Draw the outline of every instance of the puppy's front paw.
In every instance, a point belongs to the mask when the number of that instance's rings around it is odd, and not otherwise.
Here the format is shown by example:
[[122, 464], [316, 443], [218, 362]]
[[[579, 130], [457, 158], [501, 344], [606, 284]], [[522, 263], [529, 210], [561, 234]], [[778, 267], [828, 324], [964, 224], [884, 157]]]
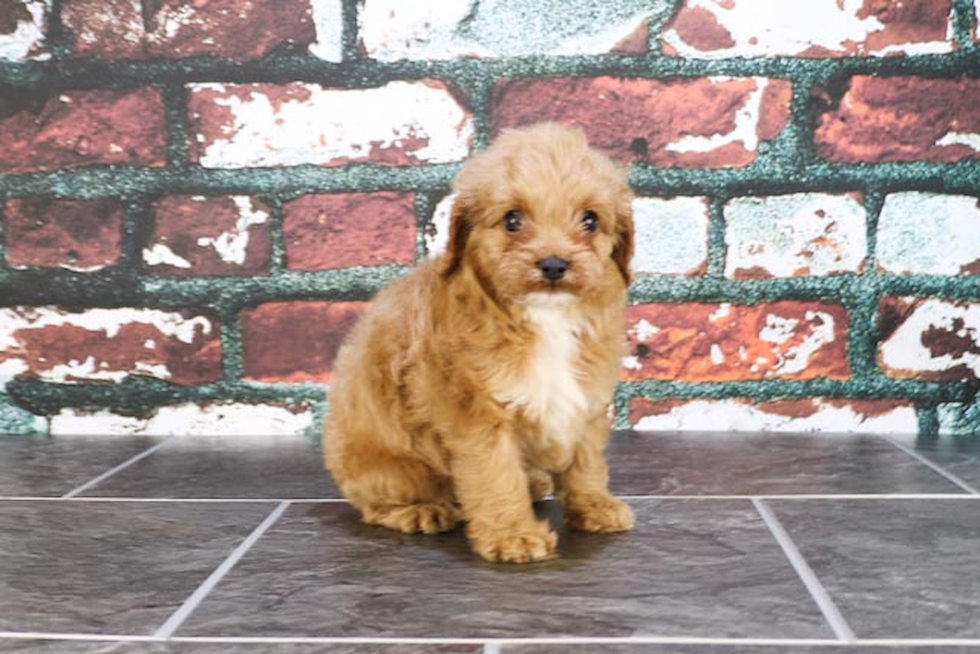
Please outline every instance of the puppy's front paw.
[[620, 500], [611, 496], [594, 496], [587, 498], [578, 498], [568, 503], [567, 510], [569, 527], [576, 530], [601, 533], [624, 531], [632, 529], [635, 523], [635, 517], [630, 507]]
[[453, 505], [438, 503], [421, 503], [404, 506], [390, 506], [375, 508], [371, 511], [366, 511], [364, 515], [365, 523], [381, 525], [405, 533], [416, 533], [420, 532], [430, 534], [445, 532], [453, 529], [460, 517], [459, 511]]
[[493, 562], [523, 563], [548, 560], [557, 557], [557, 534], [545, 526], [541, 525], [534, 529], [514, 531], [490, 531], [476, 535], [471, 533], [472, 544], [474, 551], [487, 560]]

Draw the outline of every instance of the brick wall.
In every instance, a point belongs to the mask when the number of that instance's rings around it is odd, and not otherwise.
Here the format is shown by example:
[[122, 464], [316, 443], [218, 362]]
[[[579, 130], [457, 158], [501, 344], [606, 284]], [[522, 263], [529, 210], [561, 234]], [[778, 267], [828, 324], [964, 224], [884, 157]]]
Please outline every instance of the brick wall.
[[636, 272], [615, 425], [652, 428], [970, 433], [979, 425], [980, 329], [980, 53], [977, 4], [968, 0], [682, 0], [451, 2], [378, 0], [0, 0], [0, 430], [17, 432], [316, 431], [338, 343], [376, 290], [443, 243], [449, 206], [448, 187], [462, 159], [505, 127], [547, 118], [582, 125], [598, 147], [631, 166], [637, 229]]

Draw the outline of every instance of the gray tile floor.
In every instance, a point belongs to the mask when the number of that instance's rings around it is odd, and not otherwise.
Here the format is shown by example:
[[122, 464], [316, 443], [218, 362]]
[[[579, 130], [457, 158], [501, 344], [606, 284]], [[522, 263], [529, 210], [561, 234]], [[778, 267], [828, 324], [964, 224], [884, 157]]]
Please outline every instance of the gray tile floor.
[[[550, 654], [560, 652], [723, 653], [980, 652], [980, 440], [929, 443], [875, 436], [622, 433], [614, 435], [609, 451], [614, 489], [638, 514], [634, 532], [594, 536], [561, 530], [561, 559], [527, 566], [488, 565], [470, 553], [461, 530], [438, 536], [406, 536], [362, 525], [323, 472], [315, 445], [303, 438], [60, 438], [0, 437], [0, 652], [165, 653], [268, 652], [272, 654], [463, 652]], [[561, 510], [554, 502], [542, 502], [537, 510], [560, 526]]]

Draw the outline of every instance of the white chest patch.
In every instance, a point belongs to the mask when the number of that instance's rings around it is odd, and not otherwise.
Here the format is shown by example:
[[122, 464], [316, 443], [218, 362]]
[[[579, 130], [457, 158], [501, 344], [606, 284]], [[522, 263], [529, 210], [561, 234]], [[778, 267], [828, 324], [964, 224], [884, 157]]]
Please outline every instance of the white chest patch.
[[576, 438], [588, 406], [587, 398], [582, 389], [576, 365], [579, 353], [579, 337], [583, 327], [580, 316], [569, 306], [574, 299], [570, 296], [541, 294], [530, 297], [526, 309], [527, 318], [537, 333], [537, 341], [521, 374], [516, 377], [500, 399], [521, 407], [529, 417], [540, 423], [543, 437], [549, 441], [568, 446]]

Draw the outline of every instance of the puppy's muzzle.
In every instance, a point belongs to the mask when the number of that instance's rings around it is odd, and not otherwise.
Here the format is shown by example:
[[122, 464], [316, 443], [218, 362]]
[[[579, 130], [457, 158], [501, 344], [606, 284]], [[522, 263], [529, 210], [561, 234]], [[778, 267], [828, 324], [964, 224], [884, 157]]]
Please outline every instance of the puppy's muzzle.
[[563, 278], [568, 269], [569, 265], [568, 261], [559, 257], [551, 256], [538, 261], [537, 266], [546, 280], [551, 282], [555, 282]]

